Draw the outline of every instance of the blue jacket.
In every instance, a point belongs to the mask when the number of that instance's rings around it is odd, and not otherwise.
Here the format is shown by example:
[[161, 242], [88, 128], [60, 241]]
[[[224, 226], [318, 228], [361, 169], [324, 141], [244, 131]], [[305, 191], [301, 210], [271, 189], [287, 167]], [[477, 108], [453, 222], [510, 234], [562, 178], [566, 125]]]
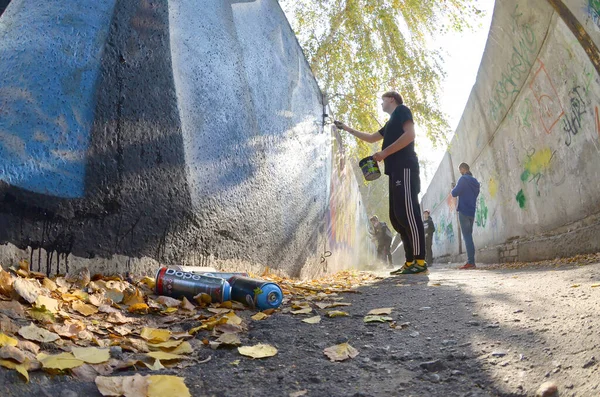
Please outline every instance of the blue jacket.
[[458, 208], [457, 207], [458, 212], [471, 217], [475, 216], [477, 198], [480, 191], [480, 183], [469, 173], [461, 176], [451, 193], [453, 197], [459, 197]]

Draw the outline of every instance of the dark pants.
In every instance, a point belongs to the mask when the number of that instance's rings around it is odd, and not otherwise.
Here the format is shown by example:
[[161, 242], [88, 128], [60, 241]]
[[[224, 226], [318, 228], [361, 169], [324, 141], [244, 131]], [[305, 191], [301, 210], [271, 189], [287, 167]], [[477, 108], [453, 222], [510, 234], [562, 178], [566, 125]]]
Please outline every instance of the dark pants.
[[389, 183], [389, 200], [390, 220], [393, 227], [400, 235], [404, 246], [406, 261], [411, 262], [417, 259], [425, 260], [425, 245], [424, 230], [418, 196], [420, 189], [420, 180], [418, 168], [414, 169], [404, 168], [390, 174]]
[[390, 238], [389, 240], [385, 240], [378, 243], [377, 248], [377, 255], [378, 259], [390, 266], [394, 265], [393, 264], [391, 250], [391, 244], [392, 240]]
[[459, 212], [459, 221], [465, 246], [467, 253], [467, 263], [475, 264], [475, 250], [474, 243], [472, 235], [474, 221], [474, 217], [468, 216], [463, 214]]
[[433, 236], [429, 234], [425, 235], [426, 256], [426, 260], [427, 264], [432, 264], [433, 262], [432, 244], [433, 240]]

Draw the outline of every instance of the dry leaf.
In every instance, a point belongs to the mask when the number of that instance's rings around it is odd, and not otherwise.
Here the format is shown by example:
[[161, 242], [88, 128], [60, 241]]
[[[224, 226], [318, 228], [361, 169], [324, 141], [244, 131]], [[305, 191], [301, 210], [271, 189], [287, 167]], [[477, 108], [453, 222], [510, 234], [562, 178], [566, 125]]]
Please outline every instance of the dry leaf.
[[232, 309], [222, 308], [207, 308], [206, 310], [212, 313], [217, 314], [225, 314], [231, 312]]
[[120, 313], [120, 311], [118, 309], [114, 308], [109, 305], [102, 305], [98, 307], [98, 311], [102, 313]]
[[173, 360], [177, 360], [185, 358], [185, 357], [180, 355], [162, 351], [154, 351], [156, 352], [152, 352], [146, 353], [146, 355], [155, 359], [157, 359], [165, 361]]
[[7, 346], [17, 346], [18, 344], [18, 340], [10, 337], [0, 332], [0, 347]]
[[80, 366], [71, 369], [71, 373], [77, 378], [83, 381], [88, 382], [94, 382], [97, 376], [102, 375], [107, 375], [112, 374], [113, 370], [109, 363], [108, 364], [92, 365], [88, 364], [84, 364]]
[[17, 278], [12, 285], [15, 291], [24, 299], [31, 304], [35, 303], [36, 300], [41, 291], [38, 283], [34, 282], [30, 280], [21, 278]]
[[13, 276], [0, 267], [0, 295], [3, 295], [10, 298], [11, 297], [14, 290], [13, 287], [13, 282], [15, 281]]
[[45, 308], [32, 307], [30, 311], [29, 312], [30, 317], [35, 320], [44, 324], [51, 324], [55, 322], [56, 322], [56, 318], [54, 314]]
[[123, 301], [124, 304], [130, 306], [136, 304], [141, 304], [145, 303], [143, 295], [139, 289], [135, 288], [134, 290], [129, 290], [125, 291]]
[[580, 284], [575, 284], [571, 285], [571, 288], [577, 288], [581, 286]]
[[160, 296], [156, 299], [156, 302], [168, 307], [178, 307], [181, 305], [181, 301], [177, 299], [171, 297], [165, 296]]
[[380, 308], [378, 309], [374, 309], [368, 312], [367, 315], [388, 315], [392, 313], [393, 308]]
[[99, 309], [92, 305], [86, 304], [81, 301], [77, 300], [72, 303], [72, 308], [76, 311], [80, 313], [85, 316], [89, 316], [97, 313]]
[[5, 314], [0, 314], [0, 331], [4, 332], [8, 334], [16, 334], [18, 331], [20, 327], [12, 321], [9, 317], [4, 315]]
[[89, 299], [88, 297], [90, 303], [95, 306], [98, 307], [99, 307], [106, 303], [105, 302], [106, 300], [104, 295], [100, 293], [95, 293], [97, 294], [89, 295]]
[[317, 315], [318, 316], [311, 317], [303, 320], [301, 321], [310, 324], [316, 324], [320, 323], [321, 319], [321, 317]]
[[132, 331], [132, 330], [124, 326], [117, 326], [113, 328], [114, 332], [122, 336], [125, 336], [131, 333]]
[[63, 300], [68, 302], [80, 300], [86, 302], [84, 301], [88, 301], [89, 297], [89, 295], [85, 292], [81, 290], [75, 290], [71, 292], [73, 293], [66, 293], [62, 294], [62, 296]]
[[144, 284], [149, 288], [152, 290], [154, 290], [155, 286], [155, 279], [151, 277], [145, 276], [140, 281], [140, 283]]
[[181, 354], [190, 354], [194, 351], [192, 346], [189, 342], [185, 341], [178, 346], [174, 349], [169, 352], [171, 353], [180, 355]]
[[226, 324], [218, 324], [214, 329], [219, 332], [224, 333], [240, 333], [244, 331], [245, 329], [242, 325]]
[[125, 316], [120, 312], [113, 312], [115, 313], [111, 313], [107, 316], [106, 321], [107, 321], [114, 324], [124, 324], [129, 323], [133, 321], [133, 319]]
[[18, 363], [22, 363], [24, 362], [26, 357], [24, 353], [19, 349], [16, 347], [8, 345], [1, 347], [0, 350], [0, 358], [7, 359], [12, 359], [18, 362]]
[[298, 391], [290, 393], [288, 397], [300, 397], [306, 395], [308, 392], [308, 390], [300, 390], [302, 391]]
[[63, 336], [69, 338], [73, 338], [79, 334], [82, 331], [86, 329], [86, 327], [84, 323], [80, 321], [76, 320], [66, 320], [63, 325], [56, 324], [52, 326], [53, 331], [57, 333], [58, 335]]
[[262, 312], [259, 312], [252, 316], [251, 315], [251, 319], [258, 321], [263, 320], [269, 317], [271, 317], [270, 316]]
[[165, 368], [160, 361], [161, 360], [155, 359], [154, 362], [154, 364], [149, 364], [145, 362], [144, 363], [145, 366], [149, 369], [153, 371], [155, 371], [165, 369]]
[[386, 316], [368, 315], [364, 317], [364, 322], [367, 323], [378, 322], [385, 323], [383, 322], [393, 321], [393, 318]]
[[147, 304], [143, 303], [137, 303], [132, 305], [131, 305], [128, 310], [130, 313], [147, 314], [149, 309], [149, 307]]
[[178, 308], [174, 307], [167, 307], [166, 309], [161, 312], [161, 313], [165, 314], [169, 314], [174, 313], [178, 311]]
[[37, 355], [40, 349], [40, 347], [36, 344], [32, 342], [19, 340], [17, 346], [18, 347], [22, 350], [28, 351], [32, 353]]
[[110, 349], [101, 349], [94, 347], [73, 347], [71, 350], [75, 358], [76, 358], [90, 364], [98, 364], [106, 362], [110, 359]]
[[242, 344], [237, 334], [227, 333], [222, 335], [215, 341], [221, 344], [228, 345], [238, 346]]
[[[109, 299], [113, 302], [115, 303], [119, 303], [123, 302], [124, 298], [125, 297], [123, 292], [115, 289], [108, 289], [105, 293], [105, 298]], [[143, 303], [143, 302], [144, 301], [140, 302]]]
[[180, 308], [181, 307], [184, 310], [189, 311], [193, 311], [195, 310], [195, 306], [185, 297], [183, 297]]
[[292, 310], [291, 313], [295, 315], [302, 314], [311, 314], [313, 310], [312, 308], [308, 307], [307, 308], [303, 308], [298, 310]]
[[37, 359], [41, 363], [43, 368], [48, 369], [62, 370], [67, 369], [74, 368], [84, 364], [84, 361], [78, 359], [74, 357], [72, 353], [65, 352], [55, 355], [48, 355], [44, 353], [37, 354]]
[[184, 382], [184, 378], [168, 375], [152, 375], [148, 377], [148, 390], [147, 397], [163, 397], [167, 396], [188, 397], [192, 397], [187, 387]]
[[39, 294], [35, 302], [34, 306], [38, 308], [45, 309], [53, 313], [57, 313], [59, 309], [59, 302], [56, 300]]
[[[100, 393], [104, 396], [116, 396], [139, 397], [148, 397], [148, 386], [147, 377], [137, 374], [133, 376], [110, 377], [100, 376], [96, 377], [95, 383]], [[178, 395], [173, 393], [172, 392], [165, 393], [164, 396], [170, 396], [174, 397]]]
[[19, 364], [9, 360], [0, 359], [0, 366], [2, 366], [9, 369], [13, 369], [15, 370], [25, 378], [28, 383], [29, 381], [29, 376], [25, 365], [23, 364]]
[[277, 353], [277, 349], [271, 345], [265, 344], [258, 344], [254, 346], [246, 346], [238, 347], [238, 352], [242, 355], [250, 357], [257, 359], [275, 356]]
[[600, 287], [600, 283], [595, 283], [591, 285], [591, 289], [592, 288]]
[[44, 278], [42, 282], [42, 286], [51, 292], [55, 291], [58, 287], [56, 283], [50, 279], [48, 278]]
[[334, 302], [332, 303], [316, 303], [316, 304], [320, 309], [324, 309], [337, 307], [344, 306], [351, 306], [351, 304], [350, 303], [340, 302]]
[[330, 318], [343, 317], [348, 316], [350, 315], [346, 312], [342, 311], [329, 311], [328, 313], [327, 311], [327, 316]]
[[25, 312], [21, 304], [15, 300], [7, 302], [1, 301], [0, 304], [0, 312], [1, 312], [14, 319], [21, 319], [25, 316]]
[[227, 324], [239, 325], [243, 323], [241, 322], [244, 321], [233, 312], [230, 312], [224, 316], [227, 320]]
[[213, 301], [212, 300], [211, 296], [205, 293], [201, 293], [193, 297], [194, 300], [200, 304], [204, 304], [206, 305], [211, 303]]
[[324, 349], [324, 354], [329, 357], [331, 361], [344, 361], [344, 360], [356, 357], [359, 353], [357, 350], [347, 343], [343, 343], [341, 344], [332, 346]]
[[140, 334], [141, 337], [149, 342], [153, 343], [157, 343], [164, 342], [170, 339], [171, 333], [169, 330], [161, 329], [157, 329], [146, 327], [145, 326]]
[[23, 338], [40, 342], [52, 342], [61, 338], [57, 334], [50, 332], [45, 329], [40, 328], [31, 323], [29, 326], [23, 327], [18, 332]]
[[180, 345], [183, 342], [180, 340], [167, 340], [169, 341], [158, 343], [148, 343], [148, 347], [149, 347], [154, 350], [157, 350], [163, 348], [169, 349], [174, 348]]

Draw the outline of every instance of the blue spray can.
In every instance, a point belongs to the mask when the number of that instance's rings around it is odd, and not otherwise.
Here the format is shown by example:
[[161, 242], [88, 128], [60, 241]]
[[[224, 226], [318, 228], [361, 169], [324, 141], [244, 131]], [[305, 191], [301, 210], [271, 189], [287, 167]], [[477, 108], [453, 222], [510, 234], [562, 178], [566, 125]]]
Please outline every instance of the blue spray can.
[[249, 306], [260, 310], [275, 309], [281, 305], [283, 298], [283, 293], [281, 289], [277, 284], [267, 281], [254, 279], [242, 276], [234, 276], [229, 281], [231, 288], [231, 299], [245, 304]]

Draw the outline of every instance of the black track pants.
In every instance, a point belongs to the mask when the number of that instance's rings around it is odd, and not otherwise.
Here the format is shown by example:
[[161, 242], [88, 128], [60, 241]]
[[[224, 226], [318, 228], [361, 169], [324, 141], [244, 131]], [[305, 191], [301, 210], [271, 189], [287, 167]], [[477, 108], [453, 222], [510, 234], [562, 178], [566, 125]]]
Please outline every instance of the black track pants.
[[389, 175], [389, 200], [390, 220], [393, 227], [400, 235], [403, 243], [407, 262], [411, 262], [415, 259], [425, 259], [425, 247], [424, 230], [418, 196], [420, 189], [419, 169], [401, 168]]

